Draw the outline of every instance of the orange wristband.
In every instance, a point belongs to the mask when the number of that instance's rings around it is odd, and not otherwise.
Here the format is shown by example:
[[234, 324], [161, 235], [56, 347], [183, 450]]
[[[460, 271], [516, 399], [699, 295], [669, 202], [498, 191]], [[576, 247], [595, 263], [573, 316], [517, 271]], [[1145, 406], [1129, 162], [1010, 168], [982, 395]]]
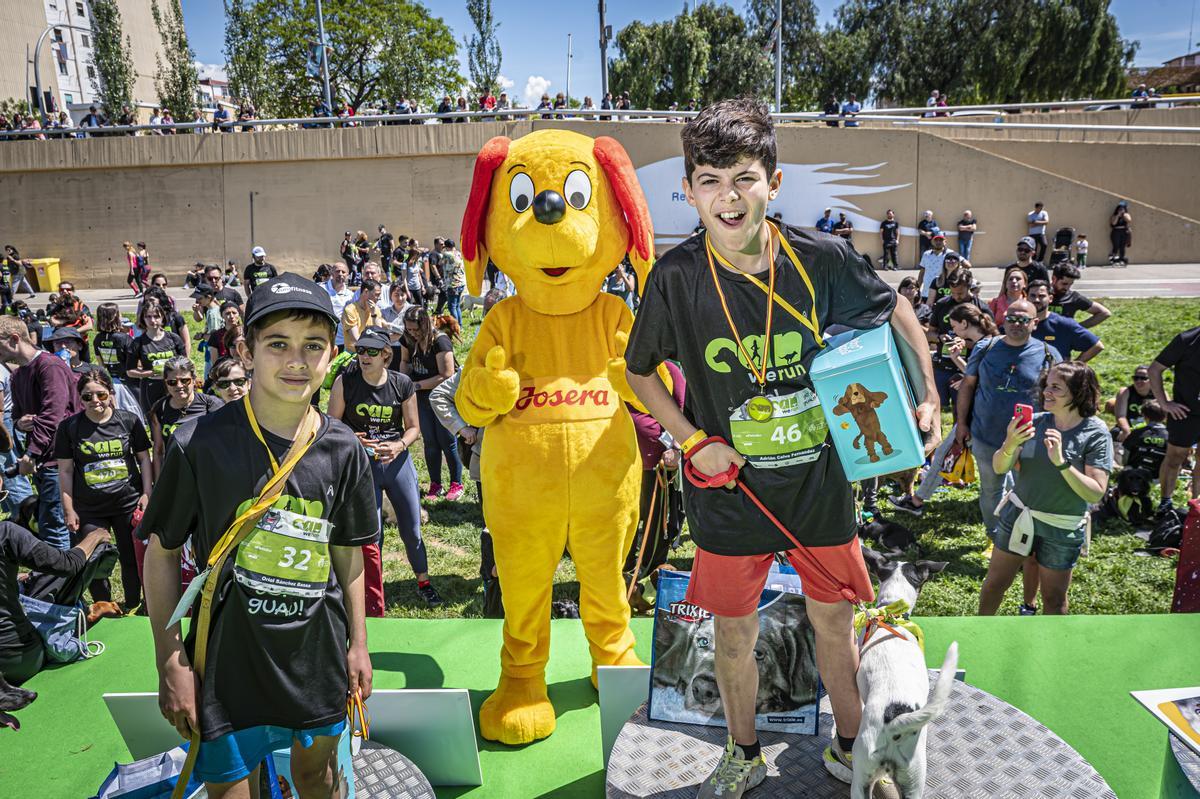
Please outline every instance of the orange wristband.
[[695, 446], [708, 437], [708, 435], [703, 429], [699, 429], [681, 444], [681, 449], [686, 457]]

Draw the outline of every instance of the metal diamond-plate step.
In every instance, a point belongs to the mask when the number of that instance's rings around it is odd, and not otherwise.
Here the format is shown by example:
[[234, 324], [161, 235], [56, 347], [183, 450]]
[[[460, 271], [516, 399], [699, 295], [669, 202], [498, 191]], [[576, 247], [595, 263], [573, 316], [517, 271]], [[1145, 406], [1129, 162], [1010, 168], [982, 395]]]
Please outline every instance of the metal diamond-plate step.
[[[928, 772], [925, 799], [990, 799], [997, 797], [1040, 799], [1116, 799], [1115, 793], [1080, 755], [1040, 723], [998, 698], [957, 680], [946, 713], [931, 725], [928, 737]], [[607, 797], [654, 797], [658, 799], [694, 799], [698, 786], [715, 767], [725, 743], [725, 728], [648, 721], [644, 704], [624, 726], [612, 749], [607, 774]], [[760, 731], [759, 738], [768, 768], [768, 779], [752, 793], [756, 799], [845, 798], [849, 787], [829, 776], [819, 761], [830, 738], [832, 719], [824, 702], [819, 734], [813, 737]]]
[[1200, 757], [1188, 745], [1178, 738], [1174, 733], [1168, 735], [1173, 754], [1184, 775], [1196, 792], [1200, 795]]
[[365, 741], [354, 761], [354, 771], [356, 796], [366, 799], [435, 799], [435, 792], [423, 774], [412, 762], [396, 751], [377, 743]]

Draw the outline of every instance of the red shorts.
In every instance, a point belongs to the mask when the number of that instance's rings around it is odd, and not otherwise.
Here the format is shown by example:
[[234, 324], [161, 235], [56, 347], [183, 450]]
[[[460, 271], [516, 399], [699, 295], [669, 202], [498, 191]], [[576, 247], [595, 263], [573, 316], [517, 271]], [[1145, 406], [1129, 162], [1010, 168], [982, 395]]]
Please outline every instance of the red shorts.
[[[757, 609], [774, 554], [727, 556], [697, 550], [686, 596], [686, 600], [718, 616], [735, 617], [749, 615]], [[868, 603], [874, 601], [873, 587], [861, 553], [861, 546], [857, 536], [843, 545], [808, 547], [807, 555], [796, 549], [785, 552], [787, 558], [800, 577], [805, 595], [818, 602], [833, 603], [844, 601], [838, 587], [812, 565], [811, 558], [816, 558], [833, 577], [852, 588], [860, 599]]]

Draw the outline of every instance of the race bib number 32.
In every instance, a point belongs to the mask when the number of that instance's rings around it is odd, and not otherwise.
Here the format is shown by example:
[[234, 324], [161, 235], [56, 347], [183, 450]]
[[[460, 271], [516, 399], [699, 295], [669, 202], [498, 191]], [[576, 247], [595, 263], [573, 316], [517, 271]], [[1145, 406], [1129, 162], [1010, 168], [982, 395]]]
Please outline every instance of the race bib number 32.
[[265, 514], [256, 527], [239, 546], [236, 560], [235, 575], [239, 582], [255, 591], [296, 597], [319, 598], [325, 594], [330, 570], [329, 540], [332, 525], [324, 519], [302, 515], [282, 509], [272, 509]]

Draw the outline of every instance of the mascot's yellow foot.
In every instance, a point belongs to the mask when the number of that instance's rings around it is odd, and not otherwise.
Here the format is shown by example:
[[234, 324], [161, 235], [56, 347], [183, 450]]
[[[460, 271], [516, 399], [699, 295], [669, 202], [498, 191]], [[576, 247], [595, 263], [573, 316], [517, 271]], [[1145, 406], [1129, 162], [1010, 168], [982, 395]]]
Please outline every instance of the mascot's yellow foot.
[[594, 663], [591, 674], [591, 680], [593, 687], [598, 689], [598, 674], [597, 669], [599, 665], [610, 666], [642, 666], [646, 665], [639, 659], [634, 651], [630, 649], [621, 656], [614, 662], [610, 663]]
[[549, 736], [556, 727], [555, 711], [548, 697], [544, 674], [535, 677], [525, 678], [502, 676], [498, 687], [483, 704], [480, 711], [480, 732], [484, 738], [510, 745], [526, 744]]

